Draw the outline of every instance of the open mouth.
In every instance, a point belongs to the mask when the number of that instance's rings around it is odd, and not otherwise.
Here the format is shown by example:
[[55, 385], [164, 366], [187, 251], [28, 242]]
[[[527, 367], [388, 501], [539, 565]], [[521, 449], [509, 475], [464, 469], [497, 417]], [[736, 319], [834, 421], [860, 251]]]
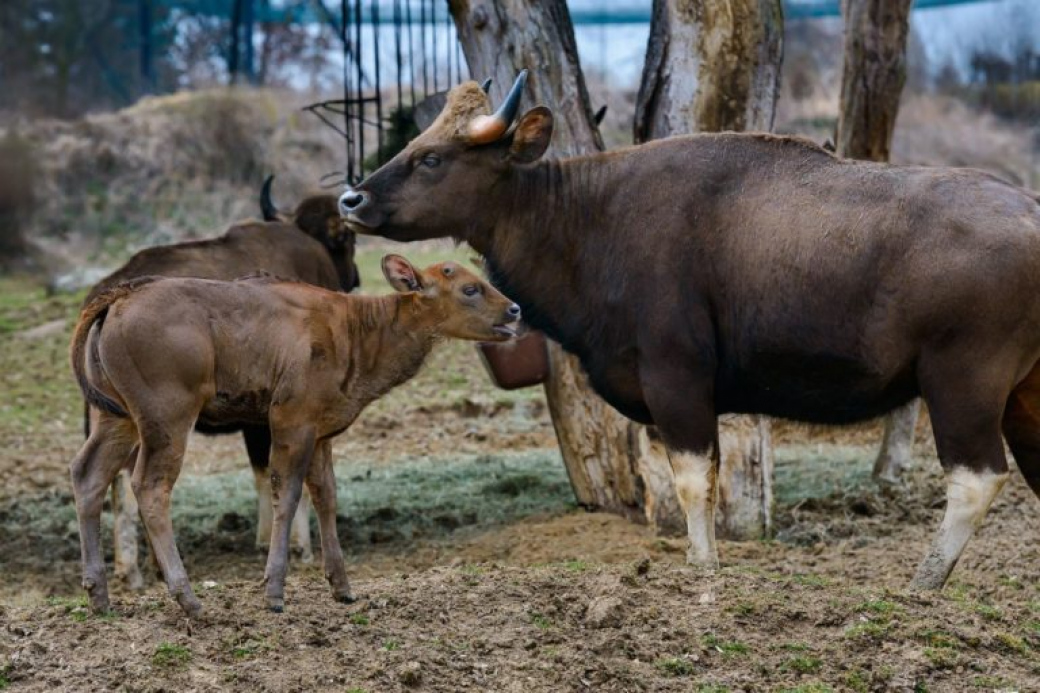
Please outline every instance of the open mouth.
[[518, 326], [514, 324], [501, 324], [492, 326], [492, 330], [497, 334], [507, 338], [517, 337], [518, 331]]

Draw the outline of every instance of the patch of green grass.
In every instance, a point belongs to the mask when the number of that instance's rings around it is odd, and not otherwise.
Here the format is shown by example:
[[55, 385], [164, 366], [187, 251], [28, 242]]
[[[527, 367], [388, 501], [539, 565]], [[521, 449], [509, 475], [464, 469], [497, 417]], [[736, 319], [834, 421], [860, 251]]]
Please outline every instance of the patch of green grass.
[[756, 605], [750, 602], [739, 602], [728, 609], [731, 612], [742, 616], [746, 616], [754, 614], [756, 610]]
[[778, 690], [778, 693], [834, 693], [834, 689], [824, 683], [816, 682], [811, 682], [791, 687], [785, 687]]
[[972, 678], [972, 685], [977, 688], [986, 689], [1006, 689], [1010, 688], [1014, 685], [1008, 680], [999, 676], [979, 675]]
[[271, 643], [265, 638], [259, 639], [248, 639], [233, 647], [231, 651], [232, 655], [235, 659], [247, 659], [259, 655], [272, 649]]
[[924, 656], [928, 659], [932, 666], [938, 669], [951, 669], [955, 667], [959, 660], [959, 656], [956, 651], [949, 648], [936, 648], [926, 647], [923, 651]]
[[980, 604], [976, 606], [976, 613], [977, 613], [987, 620], [998, 621], [1003, 619], [1003, 613], [998, 608], [985, 604]]
[[351, 615], [349, 619], [350, 623], [360, 626], [368, 626], [370, 623], [370, 619], [365, 615], [360, 613], [356, 613]]
[[859, 669], [855, 669], [847, 672], [843, 678], [843, 683], [851, 690], [855, 693], [867, 693], [870, 689], [869, 679], [866, 673]]
[[692, 675], [695, 671], [694, 664], [687, 659], [679, 657], [671, 657], [658, 660], [655, 664], [656, 668], [664, 674], [668, 676], [677, 677], [684, 677]]
[[889, 615], [898, 611], [898, 607], [895, 603], [881, 599], [864, 601], [856, 607], [858, 611], [866, 611], [874, 614]]
[[1025, 586], [1021, 579], [1016, 576], [1002, 576], [999, 580], [1000, 584], [1018, 590], [1024, 590]]
[[484, 574], [484, 568], [478, 565], [474, 564], [465, 564], [459, 567], [459, 571], [467, 575], [476, 576]]
[[564, 563], [563, 565], [565, 569], [571, 572], [580, 573], [587, 571], [590, 566], [585, 560], [571, 560]]
[[784, 643], [777, 646], [777, 649], [796, 652], [804, 652], [810, 650], [809, 646], [803, 643], [795, 642], [790, 643]]
[[6, 690], [10, 685], [10, 681], [8, 677], [9, 670], [10, 670], [8, 665], [3, 665], [5, 666], [0, 666], [0, 690]]
[[347, 693], [366, 693], [368, 692], [364, 689], [360, 687], [354, 687], [347, 689]]
[[822, 666], [822, 662], [820, 658], [815, 656], [808, 655], [806, 656], [798, 656], [789, 658], [781, 667], [783, 669], [803, 674], [809, 674], [818, 672]]
[[530, 613], [530, 619], [533, 625], [543, 631], [548, 630], [551, 626], [551, 622], [549, 618], [539, 613]]
[[927, 629], [916, 632], [915, 637], [932, 647], [943, 648], [960, 649], [962, 645], [961, 641], [957, 637], [944, 632], [940, 630]]
[[382, 649], [385, 651], [396, 651], [400, 649], [400, 644], [397, 640], [393, 639], [389, 639], [383, 644]]
[[845, 630], [844, 637], [850, 639], [879, 639], [885, 637], [889, 631], [889, 626], [884, 624], [873, 621], [868, 621], [852, 626]]
[[1014, 654], [1024, 654], [1028, 653], [1030, 648], [1025, 641], [1021, 638], [1012, 634], [1004, 632], [999, 632], [994, 635], [994, 639], [999, 649]]
[[750, 651], [747, 645], [738, 641], [722, 641], [717, 636], [712, 633], [708, 633], [703, 636], [702, 641], [704, 646], [715, 650], [727, 656], [745, 655]]
[[153, 665], [165, 668], [172, 668], [184, 666], [192, 659], [192, 654], [189, 648], [177, 644], [166, 642], [162, 642], [157, 646], [152, 658]]

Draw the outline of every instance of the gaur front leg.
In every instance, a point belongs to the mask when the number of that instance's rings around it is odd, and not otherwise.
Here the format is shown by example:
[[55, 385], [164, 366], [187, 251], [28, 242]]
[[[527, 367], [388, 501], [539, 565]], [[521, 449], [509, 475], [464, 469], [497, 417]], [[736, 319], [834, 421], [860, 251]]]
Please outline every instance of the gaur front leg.
[[673, 371], [645, 373], [641, 379], [649, 408], [667, 449], [678, 499], [686, 519], [689, 542], [687, 563], [707, 569], [716, 569], [719, 565], [715, 536], [716, 484], [719, 464], [717, 422], [712, 395], [712, 380], [706, 376], [697, 376], [677, 369]]
[[280, 612], [284, 611], [284, 584], [287, 573], [291, 523], [297, 509], [302, 491], [303, 481], [314, 455], [315, 442], [313, 430], [274, 430], [270, 468], [270, 480], [274, 510], [274, 518], [265, 576], [266, 587], [265, 594], [267, 606], [271, 611]]
[[331, 451], [331, 441], [326, 439], [319, 444], [316, 454], [306, 478], [306, 483], [318, 517], [325, 575], [331, 587], [334, 598], [339, 602], [350, 603], [354, 600], [346, 573], [344, 561], [336, 526], [336, 492]]
[[[912, 589], [941, 589], [958, 561], [964, 548], [982, 522], [991, 504], [1008, 478], [1008, 469], [1001, 432], [1001, 423], [1008, 395], [1005, 384], [1011, 379], [1003, 372], [986, 373], [976, 353], [959, 354], [952, 351], [933, 358], [924, 357], [919, 367], [922, 372], [922, 392], [929, 409], [939, 458], [946, 473], [947, 489], [947, 505], [941, 525], [911, 584]], [[977, 366], [970, 378], [966, 376], [966, 362]], [[1003, 360], [993, 359], [989, 361], [996, 369]]]
[[139, 515], [138, 503], [132, 491], [132, 469], [128, 464], [120, 471], [111, 487], [111, 503], [113, 516], [114, 552], [114, 574], [129, 590], [140, 590], [144, 583], [139, 564], [138, 545]]

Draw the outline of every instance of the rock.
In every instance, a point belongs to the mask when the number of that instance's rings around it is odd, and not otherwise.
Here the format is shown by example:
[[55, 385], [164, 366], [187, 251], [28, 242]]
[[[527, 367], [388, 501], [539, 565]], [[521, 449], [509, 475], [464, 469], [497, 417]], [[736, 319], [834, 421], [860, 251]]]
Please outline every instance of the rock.
[[24, 340], [33, 341], [43, 339], [55, 335], [59, 335], [65, 330], [66, 324], [66, 320], [62, 318], [44, 323], [17, 333], [17, 337]]
[[620, 624], [623, 613], [623, 603], [620, 598], [612, 596], [595, 597], [588, 605], [585, 617], [586, 623], [592, 628], [607, 628], [616, 627]]
[[49, 281], [47, 289], [49, 294], [64, 293], [73, 293], [81, 289], [93, 286], [110, 273], [110, 269], [98, 267], [81, 267], [66, 273], [55, 276]]
[[401, 683], [407, 686], [417, 686], [421, 681], [421, 665], [415, 661], [411, 661], [402, 666], [398, 672], [398, 678]]

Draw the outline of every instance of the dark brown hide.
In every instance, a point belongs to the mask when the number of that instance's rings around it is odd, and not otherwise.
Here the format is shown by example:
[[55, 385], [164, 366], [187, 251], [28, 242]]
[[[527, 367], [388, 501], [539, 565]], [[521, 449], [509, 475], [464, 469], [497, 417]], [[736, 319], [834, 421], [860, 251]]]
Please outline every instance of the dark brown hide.
[[[916, 583], [923, 586], [940, 586], [967, 537], [970, 522], [980, 522], [1007, 470], [1000, 434], [1005, 405], [1014, 390], [1036, 407], [1015, 406], [1018, 462], [1030, 480], [1040, 477], [1040, 454], [1022, 433], [1023, 412], [1040, 411], [1034, 377], [1024, 382], [1040, 358], [1040, 206], [1036, 195], [977, 170], [899, 166], [841, 159], [800, 138], [730, 133], [674, 137], [603, 154], [525, 164], [544, 152], [553, 117], [545, 107], [535, 108], [519, 120], [513, 132], [497, 142], [478, 146], [465, 139], [465, 122], [490, 110], [478, 87], [470, 82], [450, 93], [444, 113], [399, 155], [341, 198], [341, 209], [354, 230], [403, 241], [451, 236], [469, 243], [485, 257], [495, 284], [519, 302], [527, 320], [579, 356], [596, 390], [620, 411], [640, 422], [656, 424], [672, 452], [710, 455], [716, 436], [715, 416], [724, 412], [757, 413], [815, 423], [845, 423], [876, 417], [918, 395], [924, 396], [933, 420], [938, 450], [945, 468], [966, 468], [977, 477], [980, 492], [962, 492], [966, 485], [951, 476], [951, 530], [946, 524]], [[696, 481], [696, 499], [711, 498], [713, 477]], [[714, 550], [704, 534], [704, 557]]]

